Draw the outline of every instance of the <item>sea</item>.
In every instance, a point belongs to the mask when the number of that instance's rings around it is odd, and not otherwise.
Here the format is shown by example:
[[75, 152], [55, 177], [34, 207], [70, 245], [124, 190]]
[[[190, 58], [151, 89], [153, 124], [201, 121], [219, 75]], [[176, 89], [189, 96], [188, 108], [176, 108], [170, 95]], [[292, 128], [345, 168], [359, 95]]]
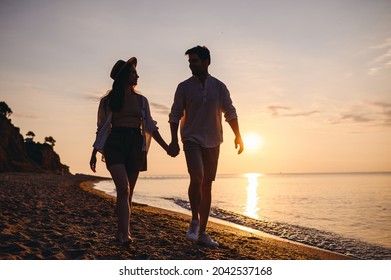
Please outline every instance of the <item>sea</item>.
[[[297, 242], [346, 255], [356, 259], [375, 260], [391, 260], [391, 173], [351, 173], [289, 174], [270, 174], [248, 173], [233, 175], [218, 175], [213, 185], [212, 194], [211, 220], [224, 223], [228, 223], [246, 230], [264, 233], [293, 242]], [[187, 174], [174, 176], [140, 176], [136, 186], [133, 201], [139, 203], [183, 213], [190, 214], [190, 209], [187, 193], [189, 179]], [[114, 184], [112, 180], [104, 180], [95, 184], [95, 188], [114, 196], [116, 195]]]

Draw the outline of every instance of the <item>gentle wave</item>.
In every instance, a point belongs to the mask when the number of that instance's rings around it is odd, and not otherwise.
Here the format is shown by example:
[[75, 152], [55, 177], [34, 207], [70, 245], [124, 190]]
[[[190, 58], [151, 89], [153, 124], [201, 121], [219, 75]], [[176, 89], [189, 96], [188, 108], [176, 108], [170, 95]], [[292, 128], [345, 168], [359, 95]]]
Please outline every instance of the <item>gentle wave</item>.
[[[288, 240], [343, 254], [357, 259], [378, 260], [382, 260], [391, 259], [391, 249], [385, 248], [381, 246], [364, 242], [359, 240], [345, 237], [331, 232], [318, 230], [313, 228], [309, 228], [280, 222], [271, 222], [266, 219], [255, 219], [242, 215], [215, 207], [211, 208], [210, 216], [219, 219], [257, 230]], [[185, 209], [190, 210], [190, 206], [189, 202], [181, 199], [173, 198], [163, 198], [170, 201], [171, 201]]]

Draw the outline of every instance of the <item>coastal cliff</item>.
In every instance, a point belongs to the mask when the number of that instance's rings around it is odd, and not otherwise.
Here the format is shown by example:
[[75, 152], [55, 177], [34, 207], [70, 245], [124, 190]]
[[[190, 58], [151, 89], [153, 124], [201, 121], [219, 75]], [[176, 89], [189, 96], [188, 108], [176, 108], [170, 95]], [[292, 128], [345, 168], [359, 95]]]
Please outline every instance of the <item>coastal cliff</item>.
[[20, 133], [20, 129], [12, 124], [10, 119], [9, 119], [4, 115], [0, 114], [0, 172], [47, 172], [59, 174], [70, 174], [69, 167], [61, 163], [60, 157], [54, 150], [52, 145], [45, 143], [44, 144], [33, 142], [31, 138], [26, 141]]

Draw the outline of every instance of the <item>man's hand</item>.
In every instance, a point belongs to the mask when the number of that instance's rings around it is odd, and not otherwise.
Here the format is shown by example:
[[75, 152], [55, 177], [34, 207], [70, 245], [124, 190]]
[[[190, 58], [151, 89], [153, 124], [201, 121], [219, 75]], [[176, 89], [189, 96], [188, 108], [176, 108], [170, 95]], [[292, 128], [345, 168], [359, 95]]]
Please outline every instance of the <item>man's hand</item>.
[[235, 145], [235, 149], [237, 149], [239, 145], [238, 155], [239, 153], [240, 155], [243, 151], [244, 150], [244, 146], [239, 129], [238, 119], [233, 119], [229, 121], [229, 124], [233, 131], [235, 135], [235, 139], [234, 141]]
[[243, 152], [244, 148], [244, 144], [242, 140], [241, 136], [237, 136], [235, 139], [235, 149], [237, 149], [239, 145], [238, 155], [239, 154], [241, 154]]

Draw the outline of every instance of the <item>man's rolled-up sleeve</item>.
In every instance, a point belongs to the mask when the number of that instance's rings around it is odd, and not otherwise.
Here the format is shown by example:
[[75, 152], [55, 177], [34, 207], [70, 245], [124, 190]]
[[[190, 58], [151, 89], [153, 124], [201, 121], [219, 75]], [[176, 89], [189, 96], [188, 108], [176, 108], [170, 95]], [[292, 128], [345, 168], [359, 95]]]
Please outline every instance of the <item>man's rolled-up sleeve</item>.
[[175, 93], [173, 105], [172, 105], [170, 114], [169, 115], [169, 122], [172, 123], [179, 123], [184, 113], [185, 103], [184, 95], [184, 91], [181, 86], [182, 85], [178, 85], [177, 89]]
[[236, 109], [233, 105], [232, 98], [231, 100], [230, 94], [227, 88], [225, 86], [223, 94], [223, 109], [225, 121], [228, 122], [234, 119], [236, 119], [238, 118], [237, 114]]

